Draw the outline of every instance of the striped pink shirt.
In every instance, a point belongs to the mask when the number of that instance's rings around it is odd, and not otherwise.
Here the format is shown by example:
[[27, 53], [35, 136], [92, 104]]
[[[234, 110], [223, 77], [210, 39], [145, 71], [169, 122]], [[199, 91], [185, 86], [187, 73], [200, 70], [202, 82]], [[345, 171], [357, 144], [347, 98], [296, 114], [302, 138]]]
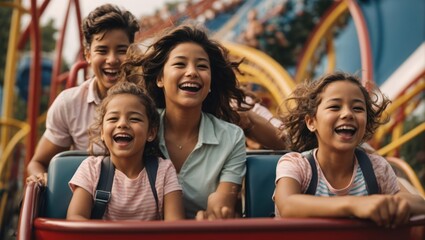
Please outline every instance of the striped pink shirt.
[[[110, 201], [103, 217], [106, 220], [156, 220], [156, 205], [154, 197], [151, 190], [146, 170], [144, 169], [139, 173], [138, 177], [134, 179], [130, 179], [123, 173], [116, 169], [112, 188]], [[102, 156], [98, 157], [91, 156], [83, 161], [68, 184], [73, 192], [77, 186], [86, 190], [94, 196], [100, 175], [100, 171]], [[159, 202], [159, 211], [163, 216], [163, 204], [164, 196], [169, 193], [175, 191], [181, 191], [182, 189], [178, 182], [176, 171], [171, 161], [159, 158], [159, 163], [156, 182], [156, 186]]]
[[[309, 185], [312, 175], [311, 168], [309, 162], [301, 153], [295, 152], [291, 152], [282, 156], [278, 162], [276, 170], [276, 177], [275, 184], [280, 179], [284, 177], [294, 178], [301, 186], [301, 192], [305, 192]], [[352, 195], [361, 196], [368, 195], [363, 175], [356, 158], [354, 166], [352, 179], [348, 185], [342, 189], [333, 188], [329, 183], [324, 175], [316, 158], [315, 158], [318, 174], [318, 183], [315, 196], [339, 196]], [[372, 154], [367, 154], [371, 161], [378, 185], [381, 194], [396, 194], [400, 189], [398, 185], [397, 177], [388, 161], [380, 155]], [[275, 209], [275, 213], [278, 218], [280, 215], [276, 206]]]
[[[280, 178], [289, 177], [294, 179], [300, 183], [302, 192], [306, 192], [312, 176], [311, 169], [307, 159], [297, 152], [291, 152], [282, 156], [277, 164], [276, 173], [276, 183]], [[399, 190], [397, 178], [392, 168], [384, 157], [374, 154], [367, 154], [371, 161], [377, 180], [379, 189], [381, 194], [396, 194]], [[318, 182], [322, 181], [325, 182], [327, 187], [337, 195], [347, 195], [350, 189], [345, 189], [341, 192], [338, 192], [339, 189], [335, 189], [329, 184], [324, 175], [316, 158], [315, 160], [318, 171]], [[354, 180], [359, 167], [356, 159], [353, 171], [353, 176], [349, 186], [352, 188], [356, 187]]]

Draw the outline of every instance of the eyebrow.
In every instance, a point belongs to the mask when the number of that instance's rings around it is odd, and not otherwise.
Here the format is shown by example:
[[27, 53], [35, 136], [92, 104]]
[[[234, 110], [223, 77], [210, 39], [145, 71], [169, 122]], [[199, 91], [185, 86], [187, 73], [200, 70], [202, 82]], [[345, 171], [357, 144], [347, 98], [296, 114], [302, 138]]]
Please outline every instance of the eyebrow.
[[[105, 49], [109, 48], [108, 46], [104, 45], [97, 45], [96, 44], [95, 49]], [[118, 45], [117, 48], [128, 48], [129, 45], [121, 44], [122, 45]]]
[[[129, 112], [127, 113], [131, 115], [134, 114], [140, 115], [142, 116], [146, 116], [146, 114], [140, 112], [134, 111]], [[109, 111], [111, 112], [106, 112], [105, 115], [112, 114], [119, 114], [119, 111]]]
[[[185, 56], [181, 55], [179, 56], [175, 56], [174, 59], [182, 59], [186, 60], [188, 58]], [[202, 57], [198, 58], [195, 59], [199, 61], [204, 61], [208, 62], [210, 61], [206, 58]]]
[[[327, 102], [339, 102], [343, 100], [339, 98], [338, 98], [333, 98], [326, 101]], [[365, 101], [361, 99], [357, 98], [358, 99], [354, 99], [352, 102], [356, 103], [359, 102], [365, 104]]]

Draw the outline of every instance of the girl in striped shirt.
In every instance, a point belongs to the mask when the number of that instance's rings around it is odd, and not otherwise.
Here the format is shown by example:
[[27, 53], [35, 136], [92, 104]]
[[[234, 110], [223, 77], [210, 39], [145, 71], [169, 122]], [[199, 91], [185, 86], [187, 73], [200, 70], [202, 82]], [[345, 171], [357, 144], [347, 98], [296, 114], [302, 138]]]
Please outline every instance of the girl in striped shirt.
[[[381, 156], [373, 154], [368, 154], [377, 182], [379, 194], [368, 195], [365, 178], [359, 165], [355, 152], [356, 148], [371, 137], [379, 125], [387, 122], [381, 116], [390, 101], [377, 90], [369, 94], [357, 77], [344, 73], [332, 73], [324, 76], [317, 80], [298, 86], [286, 103], [288, 111], [282, 117], [284, 129], [287, 138], [291, 140], [290, 147], [295, 151], [286, 154], [279, 160], [276, 171], [276, 189], [273, 197], [276, 208], [276, 217], [347, 217], [352, 216], [365, 219], [371, 219], [380, 226], [393, 227], [407, 223], [411, 215], [425, 213], [425, 200], [419, 196], [411, 194], [402, 186], [398, 184], [397, 177], [388, 162]], [[317, 186], [313, 193], [306, 194], [312, 175], [312, 168], [304, 154], [308, 149], [312, 155], [317, 169]]]
[[[144, 90], [133, 83], [122, 80], [108, 91], [108, 95], [102, 102], [98, 110], [95, 122], [90, 129], [90, 149], [92, 150], [94, 144], [101, 144], [106, 150], [105, 155], [109, 155], [115, 169], [110, 199], [103, 216], [107, 220], [154, 220], [161, 216], [166, 220], [184, 219], [184, 213], [182, 199], [182, 189], [178, 182], [175, 168], [170, 160], [165, 160], [160, 157], [157, 134], [159, 123], [159, 115], [152, 99], [145, 94]], [[97, 185], [100, 175], [101, 163], [104, 156], [89, 156], [79, 167], [69, 184], [73, 192], [73, 196], [70, 203], [67, 214], [67, 219], [77, 220], [90, 219]], [[146, 161], [158, 161], [158, 167], [155, 184], [158, 200], [158, 209], [149, 181], [145, 166]]]

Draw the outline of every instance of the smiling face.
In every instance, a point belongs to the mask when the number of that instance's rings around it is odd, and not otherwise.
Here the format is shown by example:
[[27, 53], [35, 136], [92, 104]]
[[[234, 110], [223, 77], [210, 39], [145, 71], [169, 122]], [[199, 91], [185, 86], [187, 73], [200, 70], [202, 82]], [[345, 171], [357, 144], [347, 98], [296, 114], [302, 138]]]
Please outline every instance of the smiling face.
[[163, 69], [163, 73], [161, 77], [157, 82], [158, 87], [163, 88], [165, 97], [165, 102], [167, 107], [195, 107], [201, 109], [202, 103], [209, 93], [211, 82], [211, 74], [209, 57], [202, 47], [195, 43], [188, 42], [179, 44], [171, 51]]
[[146, 141], [152, 141], [156, 135], [156, 131], [149, 129], [149, 122], [145, 107], [137, 96], [129, 94], [118, 94], [112, 98], [106, 107], [106, 111], [103, 120], [102, 125], [101, 136], [111, 155], [111, 159], [132, 159], [139, 160], [142, 158]]
[[89, 62], [97, 80], [97, 89], [100, 96], [102, 99], [106, 94], [107, 90], [117, 82], [118, 78], [118, 71], [121, 64], [126, 58], [126, 52], [130, 42], [125, 31], [121, 29], [115, 29], [93, 35], [93, 39], [90, 45], [90, 49], [85, 52], [87, 61]]
[[335, 151], [342, 151], [351, 150], [358, 146], [361, 142], [365, 133], [367, 117], [366, 107], [364, 95], [357, 85], [348, 81], [336, 81], [326, 86], [320, 95], [321, 101], [317, 108], [316, 117], [306, 117], [307, 126], [310, 130], [315, 132], [318, 142], [319, 148]]

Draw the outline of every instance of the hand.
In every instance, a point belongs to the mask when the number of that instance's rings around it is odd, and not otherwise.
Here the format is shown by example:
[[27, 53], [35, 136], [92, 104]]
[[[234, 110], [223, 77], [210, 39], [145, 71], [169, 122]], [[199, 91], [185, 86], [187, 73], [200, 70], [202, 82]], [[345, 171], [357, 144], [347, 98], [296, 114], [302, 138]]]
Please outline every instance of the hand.
[[31, 183], [29, 182], [34, 182], [38, 184], [40, 186], [46, 186], [47, 184], [47, 174], [45, 171], [44, 173], [40, 173], [35, 175], [32, 175], [26, 178], [26, 184]]
[[[233, 196], [233, 194], [232, 193], [224, 194], [225, 193], [213, 192], [208, 198], [208, 205], [207, 210], [203, 210], [199, 211], [198, 212], [196, 216], [196, 220], [210, 220], [223, 219], [234, 218], [236, 217], [234, 209], [233, 204], [229, 202], [229, 198], [230, 200]], [[225, 196], [227, 195], [232, 195], [232, 196]]]
[[390, 227], [393, 228], [405, 224], [409, 221], [410, 213], [410, 207], [407, 201], [399, 196], [393, 195], [371, 195], [373, 196], [361, 197], [355, 200], [353, 204], [353, 213], [356, 217], [363, 218], [368, 218], [372, 220], [380, 226]]
[[225, 206], [223, 206], [215, 211], [209, 212], [201, 210], [197, 212], [196, 219], [197, 220], [210, 220], [225, 219], [234, 218], [233, 210]]

